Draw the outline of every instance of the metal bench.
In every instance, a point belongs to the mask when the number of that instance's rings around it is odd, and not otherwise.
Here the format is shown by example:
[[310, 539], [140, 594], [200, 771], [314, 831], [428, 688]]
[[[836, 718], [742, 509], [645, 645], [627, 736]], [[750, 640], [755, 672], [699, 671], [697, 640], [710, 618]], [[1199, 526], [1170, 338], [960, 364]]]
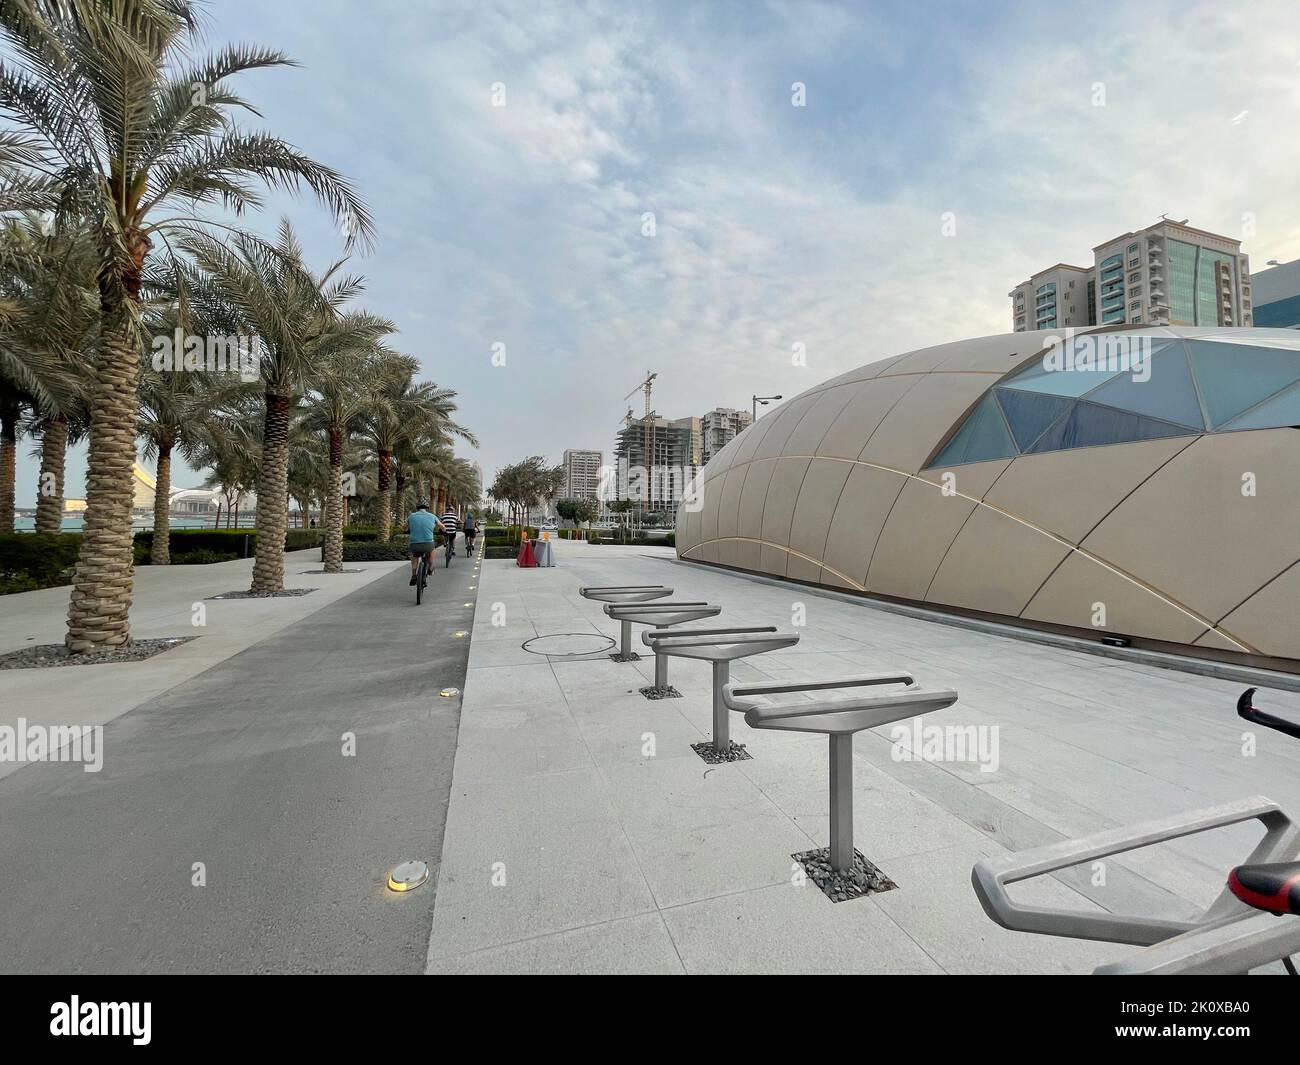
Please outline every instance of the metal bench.
[[[822, 681], [749, 685], [727, 684], [722, 694], [726, 704], [732, 710], [744, 713], [746, 723], [753, 728], [828, 734], [829, 742], [830, 842], [829, 865], [833, 872], [845, 875], [853, 873], [856, 853], [853, 842], [853, 736], [856, 732], [946, 708], [956, 702], [958, 693], [950, 689], [925, 689], [917, 685], [911, 672], [895, 671]], [[834, 699], [805, 697], [812, 694], [864, 687], [875, 688], [886, 685], [903, 685], [899, 689]], [[864, 857], [861, 864], [875, 870]]]
[[[630, 651], [630, 625], [634, 623], [660, 628], [665, 628], [718, 615], [722, 608], [700, 601], [678, 602], [657, 601], [648, 603], [610, 604], [605, 607], [606, 616], [621, 622], [623, 647], [619, 656], [610, 656], [621, 661], [637, 661], [641, 657]], [[655, 684], [638, 689], [643, 696], [652, 699], [681, 696], [667, 683], [666, 658], [656, 655]]]
[[1300, 919], [1266, 914], [1237, 900], [1226, 887], [1203, 913], [1191, 920], [1175, 920], [1024, 905], [1009, 898], [1007, 885], [1118, 854], [1252, 820], [1259, 820], [1267, 830], [1245, 863], [1292, 861], [1300, 856], [1300, 836], [1289, 817], [1271, 799], [1255, 797], [1112, 830], [978, 862], [972, 870], [973, 887], [988, 917], [1008, 929], [1040, 934], [1137, 945], [1147, 948], [1120, 962], [1103, 965], [1093, 971], [1097, 974], [1237, 974], [1300, 953]]
[[773, 628], [732, 628], [728, 629], [678, 629], [650, 630], [643, 635], [643, 641], [659, 656], [675, 656], [708, 661], [713, 664], [713, 697], [712, 701], [713, 733], [711, 742], [691, 745], [704, 760], [713, 763], [749, 758], [742, 747], [731, 742], [728, 711], [723, 692], [729, 681], [730, 662], [734, 660], [791, 646], [799, 642], [799, 634], [779, 632]]
[[[646, 586], [584, 586], [579, 589], [581, 597], [612, 604], [628, 604], [643, 603], [673, 595], [673, 588], [660, 585], [648, 585]], [[631, 649], [631, 623], [625, 620], [621, 626], [621, 643], [619, 653], [609, 655], [614, 661], [639, 661], [639, 656]]]

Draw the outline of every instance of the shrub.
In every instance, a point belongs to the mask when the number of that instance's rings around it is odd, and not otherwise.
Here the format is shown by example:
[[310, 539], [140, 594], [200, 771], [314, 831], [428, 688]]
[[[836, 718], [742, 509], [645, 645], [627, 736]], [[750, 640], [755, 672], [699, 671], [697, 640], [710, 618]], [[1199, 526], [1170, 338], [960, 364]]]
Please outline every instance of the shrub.
[[518, 545], [507, 545], [505, 546], [486, 546], [484, 550], [484, 559], [515, 559], [518, 554]]
[[345, 526], [343, 529], [343, 537], [344, 541], [351, 541], [360, 542], [375, 541], [378, 533], [376, 528], [361, 526]]
[[81, 537], [79, 533], [42, 534], [26, 533], [0, 534], [0, 594], [32, 590], [69, 584], [79, 555]]
[[406, 560], [409, 556], [409, 541], [402, 536], [385, 543], [374, 541], [345, 541], [342, 546], [343, 561], [393, 561]]
[[231, 552], [220, 552], [207, 549], [197, 549], [172, 558], [172, 563], [178, 565], [198, 565], [220, 563], [238, 559], [241, 555]]

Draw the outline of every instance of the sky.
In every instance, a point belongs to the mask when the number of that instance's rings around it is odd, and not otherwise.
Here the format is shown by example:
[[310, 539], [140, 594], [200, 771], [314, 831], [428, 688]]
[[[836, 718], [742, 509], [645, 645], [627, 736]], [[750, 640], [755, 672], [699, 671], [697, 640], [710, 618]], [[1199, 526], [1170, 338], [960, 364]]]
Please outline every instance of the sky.
[[[481, 441], [457, 450], [480, 463], [489, 484], [496, 468], [534, 453], [558, 463], [568, 447], [609, 451], [646, 370], [657, 372], [651, 404], [664, 417], [699, 415], [717, 406], [749, 408], [752, 393], [790, 396], [861, 364], [931, 344], [1010, 331], [1009, 292], [1032, 273], [1059, 261], [1090, 265], [1094, 245], [1167, 216], [1240, 239], [1255, 268], [1300, 257], [1300, 16], [1293, 1], [1113, 3], [833, 2], [577, 3], [404, 0], [218, 0], [207, 7], [206, 45], [245, 41], [281, 48], [302, 65], [234, 79], [265, 117], [242, 123], [271, 130], [351, 177], [377, 217], [378, 248], [348, 264], [369, 278], [363, 304], [400, 325], [396, 346], [420, 358], [426, 378], [457, 391], [461, 420]], [[292, 219], [315, 265], [341, 254], [340, 230], [315, 201], [274, 196], [246, 224], [270, 235], [281, 213]], [[22, 448], [17, 503], [34, 506], [38, 465]], [[69, 461], [68, 496], [84, 493], [84, 447]], [[176, 486], [199, 485], [201, 473], [178, 467]]]

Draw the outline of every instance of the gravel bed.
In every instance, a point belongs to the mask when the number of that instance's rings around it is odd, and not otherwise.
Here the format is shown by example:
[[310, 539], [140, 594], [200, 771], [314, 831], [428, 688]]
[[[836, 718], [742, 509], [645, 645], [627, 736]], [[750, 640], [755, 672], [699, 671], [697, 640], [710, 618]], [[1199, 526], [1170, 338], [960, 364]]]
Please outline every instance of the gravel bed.
[[752, 760], [752, 756], [747, 753], [743, 744], [732, 743], [730, 750], [725, 753], [719, 752], [711, 741], [691, 744], [691, 748], [707, 763], [712, 765], [723, 764], [743, 760]]
[[641, 687], [638, 692], [647, 699], [654, 701], [669, 698], [682, 698], [681, 694], [675, 687], [669, 686], [664, 688], [660, 688], [653, 686]]
[[852, 868], [846, 873], [837, 872], [831, 866], [829, 848], [821, 848], [791, 855], [793, 859], [801, 864], [809, 877], [832, 902], [842, 902], [872, 894], [892, 890], [897, 887], [882, 871], [855, 849]]
[[16, 669], [90, 665], [143, 660], [183, 644], [196, 637], [188, 636], [175, 638], [144, 639], [119, 647], [73, 655], [61, 644], [36, 645], [0, 655], [0, 669]]
[[310, 588], [292, 588], [274, 592], [255, 593], [248, 590], [233, 591], [210, 597], [209, 600], [260, 599], [284, 597], [296, 597], [309, 594], [315, 590]]
[[312, 574], [310, 575], [332, 574], [353, 574], [367, 572], [359, 569], [344, 569], [336, 571], [329, 571], [322, 569], [313, 569], [315, 570], [299, 571], [299, 575]]

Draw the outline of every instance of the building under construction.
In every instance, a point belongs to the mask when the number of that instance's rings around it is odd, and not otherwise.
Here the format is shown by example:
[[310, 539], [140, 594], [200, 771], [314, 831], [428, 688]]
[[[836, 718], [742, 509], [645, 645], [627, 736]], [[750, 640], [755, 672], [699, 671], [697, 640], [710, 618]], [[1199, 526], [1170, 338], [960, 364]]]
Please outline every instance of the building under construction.
[[699, 418], [669, 419], [653, 416], [628, 419], [624, 428], [618, 433], [615, 448], [618, 472], [618, 498], [642, 504], [646, 512], [674, 510], [684, 495], [687, 484], [695, 475], [700, 465], [702, 438]]

